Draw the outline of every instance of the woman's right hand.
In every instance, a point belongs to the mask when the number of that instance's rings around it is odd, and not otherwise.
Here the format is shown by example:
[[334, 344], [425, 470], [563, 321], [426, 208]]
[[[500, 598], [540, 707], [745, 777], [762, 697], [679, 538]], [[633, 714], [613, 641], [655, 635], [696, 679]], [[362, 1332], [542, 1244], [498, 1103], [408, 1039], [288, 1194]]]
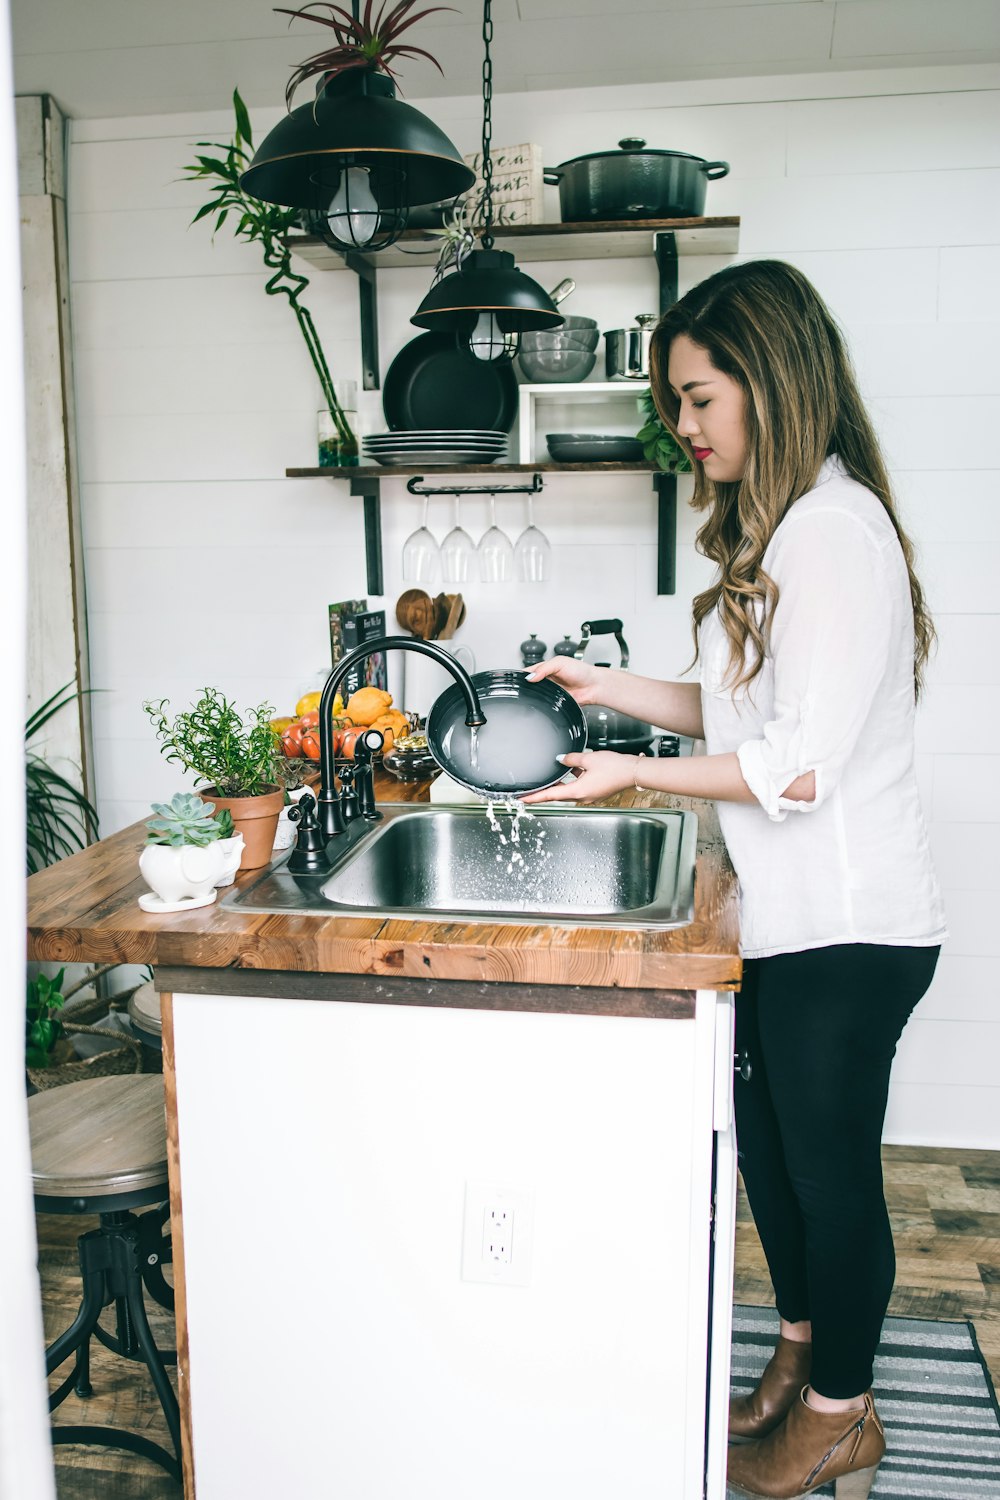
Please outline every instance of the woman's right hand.
[[570, 656], [559, 655], [532, 666], [526, 675], [528, 681], [550, 680], [562, 687], [582, 706], [601, 702], [599, 688], [602, 678], [607, 675], [608, 669], [600, 668]]

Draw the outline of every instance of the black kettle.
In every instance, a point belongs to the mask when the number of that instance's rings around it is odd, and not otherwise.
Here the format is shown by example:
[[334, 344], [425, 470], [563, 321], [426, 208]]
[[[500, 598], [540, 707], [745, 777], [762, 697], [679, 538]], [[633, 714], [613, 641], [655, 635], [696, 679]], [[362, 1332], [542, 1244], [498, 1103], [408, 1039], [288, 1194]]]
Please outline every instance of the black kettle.
[[[598, 705], [586, 705], [584, 709], [588, 749], [595, 750], [605, 749], [632, 754], [676, 755], [680, 746], [676, 736], [663, 735], [651, 725], [615, 710]], [[582, 622], [580, 640], [572, 654], [578, 659], [582, 658], [590, 640], [597, 636], [614, 635], [620, 651], [619, 668], [628, 670], [629, 650], [623, 635], [623, 622], [619, 619], [600, 619]], [[597, 665], [611, 665], [605, 661]]]

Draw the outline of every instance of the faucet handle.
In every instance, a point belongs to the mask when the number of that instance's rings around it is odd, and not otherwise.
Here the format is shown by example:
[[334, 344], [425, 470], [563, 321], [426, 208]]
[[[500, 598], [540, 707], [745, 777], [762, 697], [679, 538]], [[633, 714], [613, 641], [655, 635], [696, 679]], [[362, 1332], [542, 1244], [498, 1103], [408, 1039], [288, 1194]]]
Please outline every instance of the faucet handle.
[[354, 748], [355, 772], [355, 785], [357, 789], [359, 811], [364, 818], [370, 821], [376, 821], [381, 817], [375, 806], [373, 757], [381, 750], [385, 742], [381, 731], [368, 727], [356, 740]]
[[382, 748], [384, 744], [384, 737], [380, 731], [369, 727], [356, 739], [354, 747], [355, 765], [370, 766], [374, 757]]
[[317, 802], [311, 793], [303, 796], [288, 811], [289, 820], [299, 825], [295, 846], [289, 858], [288, 869], [293, 873], [314, 873], [327, 867], [325, 852], [326, 839], [317, 817]]

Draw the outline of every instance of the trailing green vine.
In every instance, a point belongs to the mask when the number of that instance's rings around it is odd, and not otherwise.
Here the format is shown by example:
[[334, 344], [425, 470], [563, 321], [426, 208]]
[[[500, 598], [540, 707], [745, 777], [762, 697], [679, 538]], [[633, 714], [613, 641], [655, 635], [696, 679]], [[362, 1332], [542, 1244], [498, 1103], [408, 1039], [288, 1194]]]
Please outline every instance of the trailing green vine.
[[273, 274], [264, 286], [268, 296], [285, 295], [296, 318], [340, 440], [342, 456], [357, 456], [357, 440], [336, 395], [332, 379], [310, 311], [299, 300], [310, 280], [292, 268], [291, 253], [284, 239], [289, 230], [299, 225], [300, 210], [267, 203], [244, 194], [239, 178], [251, 163], [253, 149], [252, 128], [246, 107], [237, 88], [232, 95], [236, 121], [234, 138], [228, 145], [212, 142], [196, 142], [199, 147], [224, 152], [222, 157], [197, 155], [195, 162], [183, 167], [189, 179], [217, 180], [210, 199], [197, 210], [191, 224], [215, 214], [213, 236], [233, 216], [235, 237], [260, 243], [265, 265]]

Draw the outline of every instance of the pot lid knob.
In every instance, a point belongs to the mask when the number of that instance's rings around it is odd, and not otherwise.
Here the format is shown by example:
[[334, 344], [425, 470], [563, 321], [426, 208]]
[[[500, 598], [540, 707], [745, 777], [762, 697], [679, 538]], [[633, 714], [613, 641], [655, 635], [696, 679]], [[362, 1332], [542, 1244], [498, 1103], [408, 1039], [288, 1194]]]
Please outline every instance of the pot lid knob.
[[640, 151], [644, 149], [647, 141], [643, 138], [633, 137], [627, 137], [619, 141], [619, 147], [624, 151]]
[[640, 329], [647, 330], [655, 327], [659, 319], [657, 314], [644, 313], [636, 315], [635, 322]]

